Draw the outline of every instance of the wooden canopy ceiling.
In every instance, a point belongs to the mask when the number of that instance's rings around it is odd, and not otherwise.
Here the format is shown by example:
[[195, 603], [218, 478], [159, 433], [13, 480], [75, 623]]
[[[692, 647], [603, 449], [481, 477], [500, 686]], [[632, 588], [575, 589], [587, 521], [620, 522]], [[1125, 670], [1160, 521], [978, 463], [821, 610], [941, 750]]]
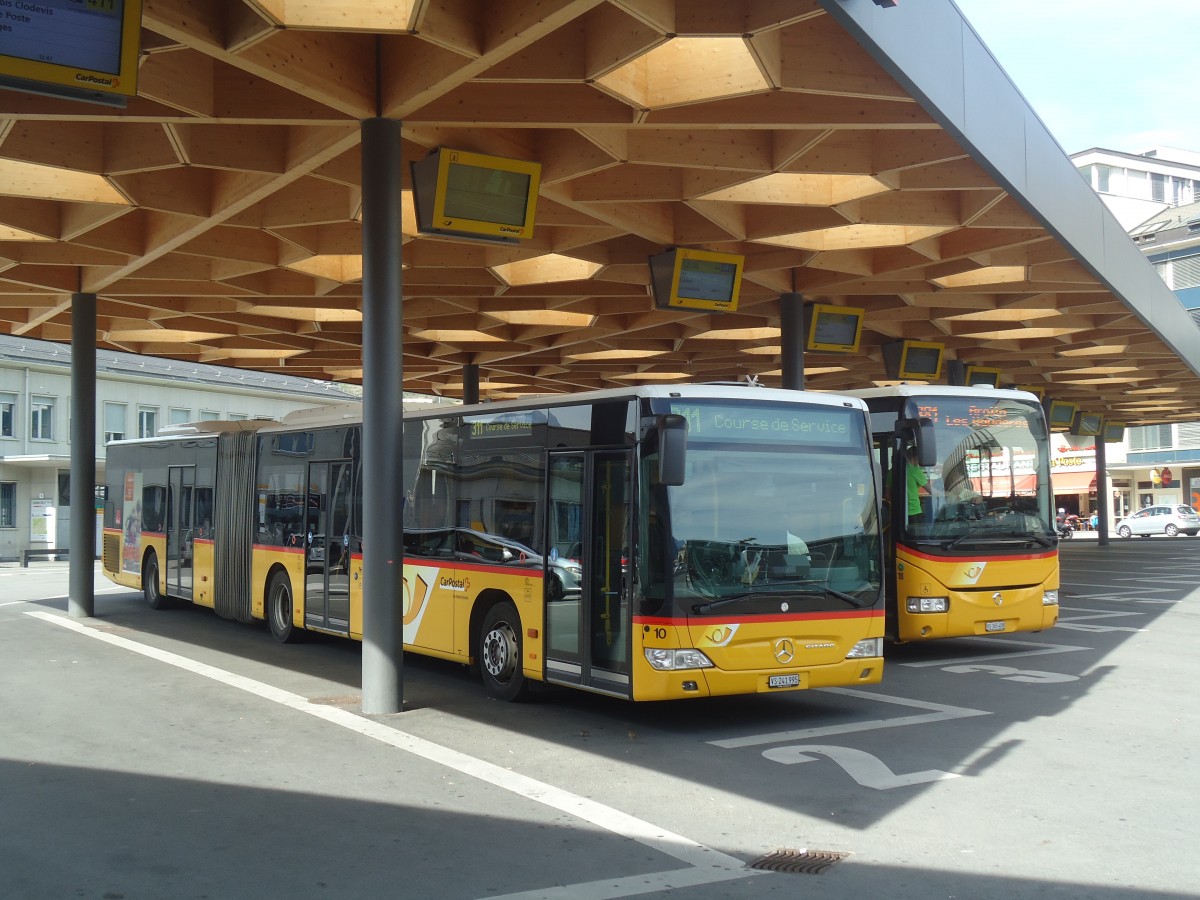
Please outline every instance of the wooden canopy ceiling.
[[[779, 297], [784, 292], [868, 310], [861, 353], [805, 356], [807, 388], [863, 388], [885, 378], [880, 345], [899, 338], [943, 341], [951, 358], [1004, 369], [1006, 382], [1044, 385], [1052, 395], [1133, 423], [1194, 417], [1200, 382], [1193, 371], [1012, 197], [813, 0], [416, 0], [376, 3], [347, 0], [145, 0], [138, 94], [124, 111], [0, 90], [0, 329], [54, 341], [70, 340], [70, 292], [97, 293], [100, 347], [354, 383], [361, 378], [360, 120], [378, 115], [402, 119], [407, 164], [440, 146], [541, 161], [544, 171], [534, 238], [509, 248], [418, 236], [408, 220], [404, 248], [404, 383], [409, 390], [459, 395], [464, 364], [478, 364], [483, 397], [680, 380], [780, 379]], [[656, 310], [649, 294], [647, 257], [674, 245], [738, 252], [747, 258], [740, 310], [727, 316]]]

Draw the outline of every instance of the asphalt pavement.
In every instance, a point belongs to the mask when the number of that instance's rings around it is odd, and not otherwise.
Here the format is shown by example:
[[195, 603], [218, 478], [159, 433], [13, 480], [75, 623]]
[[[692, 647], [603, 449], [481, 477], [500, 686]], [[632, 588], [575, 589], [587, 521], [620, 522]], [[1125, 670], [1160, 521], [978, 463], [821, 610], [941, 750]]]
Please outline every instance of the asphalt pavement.
[[405, 712], [391, 716], [361, 715], [360, 649], [350, 642], [319, 638], [294, 647], [275, 643], [265, 628], [235, 624], [196, 607], [151, 612], [139, 596], [97, 577], [96, 616], [66, 617], [67, 563], [0, 564], [0, 897], [21, 900], [173, 898], [588, 898], [1035, 898], [1118, 900], [1196, 896], [1200, 717], [1191, 686], [1198, 682], [1200, 538], [1115, 540], [1105, 548], [1085, 531], [1063, 547], [1063, 620], [1047, 633], [890, 647], [883, 683], [868, 690], [839, 689], [641, 706], [575, 692], [550, 691], [523, 705], [490, 701], [466, 668], [409, 656], [404, 665]]

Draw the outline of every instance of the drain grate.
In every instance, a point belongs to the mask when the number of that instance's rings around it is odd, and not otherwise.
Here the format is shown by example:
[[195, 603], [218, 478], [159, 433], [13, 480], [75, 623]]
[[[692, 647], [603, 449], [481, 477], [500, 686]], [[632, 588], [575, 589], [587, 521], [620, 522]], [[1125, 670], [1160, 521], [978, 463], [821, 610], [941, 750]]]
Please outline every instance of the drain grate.
[[797, 874], [805, 874], [820, 875], [851, 854], [847, 852], [811, 850], [795, 850], [781, 849], [761, 857], [748, 864], [749, 868]]

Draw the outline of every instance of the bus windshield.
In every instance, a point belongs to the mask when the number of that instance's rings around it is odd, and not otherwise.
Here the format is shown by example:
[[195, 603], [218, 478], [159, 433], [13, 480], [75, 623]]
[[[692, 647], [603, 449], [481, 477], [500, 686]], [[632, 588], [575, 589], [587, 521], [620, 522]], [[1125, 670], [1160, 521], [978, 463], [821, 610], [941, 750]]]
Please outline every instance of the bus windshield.
[[1053, 532], [1052, 498], [1043, 411], [1027, 403], [1005, 399], [978, 400], [958, 397], [923, 398], [915, 414], [933, 420], [937, 447], [937, 465], [925, 470], [926, 483], [921, 490], [921, 515], [910, 515], [905, 534], [913, 541], [934, 541], [946, 548], [961, 546], [976, 550], [980, 545], [1030, 541], [1049, 543]]
[[858, 410], [824, 406], [747, 406], [739, 408], [694, 402], [672, 408], [688, 417], [687, 471], [683, 485], [667, 488], [673, 568], [671, 585], [676, 606], [688, 615], [716, 614], [725, 611], [760, 614], [873, 606], [880, 597], [879, 536], [875, 482], [866, 445], [865, 419]]

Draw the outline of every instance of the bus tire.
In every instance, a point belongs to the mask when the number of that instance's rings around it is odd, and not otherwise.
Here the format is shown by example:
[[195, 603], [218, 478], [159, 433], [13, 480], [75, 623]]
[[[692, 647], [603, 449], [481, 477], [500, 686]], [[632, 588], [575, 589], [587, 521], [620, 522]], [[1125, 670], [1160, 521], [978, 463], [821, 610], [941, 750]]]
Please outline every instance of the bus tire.
[[486, 614], [479, 633], [478, 654], [480, 670], [486, 693], [492, 698], [507, 701], [517, 700], [525, 694], [528, 686], [522, 670], [522, 635], [519, 615], [515, 606], [506, 601], [495, 604]]
[[293, 618], [294, 608], [293, 594], [289, 577], [286, 572], [278, 571], [272, 577], [268, 583], [265, 614], [272, 635], [281, 643], [295, 643], [301, 639], [301, 631], [294, 626]]
[[169, 598], [160, 590], [159, 567], [155, 551], [151, 550], [147, 554], [143, 564], [142, 577], [142, 585], [144, 598], [151, 609], [158, 610], [166, 609], [170, 604]]

